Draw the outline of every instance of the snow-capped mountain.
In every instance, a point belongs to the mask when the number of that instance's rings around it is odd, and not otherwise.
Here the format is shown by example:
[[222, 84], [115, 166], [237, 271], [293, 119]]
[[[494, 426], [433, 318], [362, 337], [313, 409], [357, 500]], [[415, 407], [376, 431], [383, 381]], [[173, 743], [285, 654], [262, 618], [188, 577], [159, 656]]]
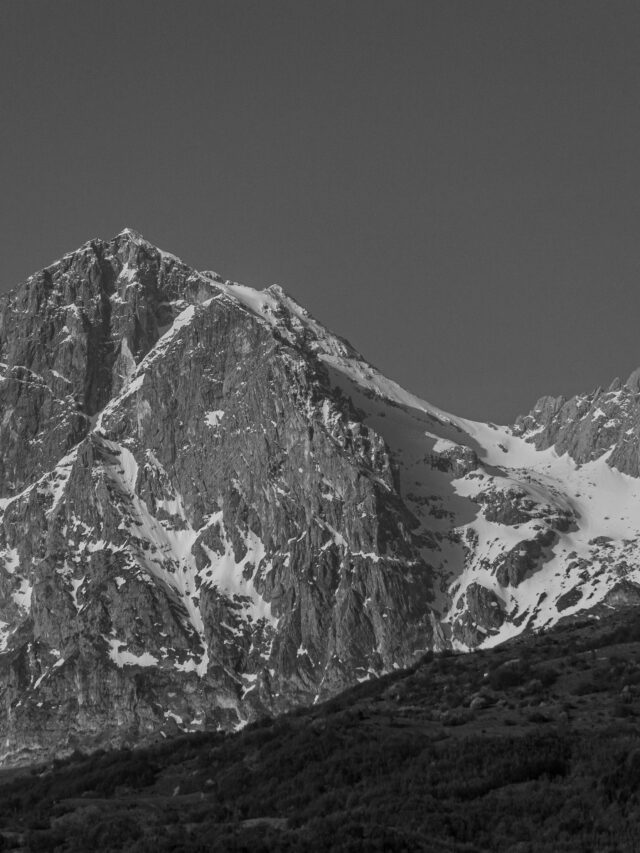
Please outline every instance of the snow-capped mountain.
[[329, 696], [350, 684], [409, 663], [426, 650], [496, 644], [526, 629], [544, 627], [582, 610], [639, 601], [640, 480], [638, 476], [640, 395], [639, 377], [572, 401], [544, 399], [512, 428], [478, 423], [445, 413], [413, 396], [375, 370], [349, 344], [327, 331], [277, 285], [260, 292], [189, 267], [128, 229], [110, 241], [94, 240], [38, 273], [0, 301], [0, 687], [3, 702], [0, 720], [5, 762], [81, 746], [140, 742], [180, 728], [239, 727], [250, 719]]

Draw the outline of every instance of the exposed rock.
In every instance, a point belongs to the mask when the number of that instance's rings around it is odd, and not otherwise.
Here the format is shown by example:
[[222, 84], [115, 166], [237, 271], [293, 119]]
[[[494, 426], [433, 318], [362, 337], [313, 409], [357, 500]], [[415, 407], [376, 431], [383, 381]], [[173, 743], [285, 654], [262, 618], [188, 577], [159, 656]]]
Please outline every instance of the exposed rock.
[[608, 453], [607, 461], [610, 466], [635, 477], [640, 474], [640, 368], [633, 372], [624, 384], [614, 381], [606, 392], [599, 388], [590, 394], [577, 396], [570, 399], [543, 397], [536, 404], [531, 413], [518, 419], [514, 428], [515, 434], [521, 435], [541, 449], [553, 446], [559, 454], [568, 453], [579, 464], [590, 462]]
[[505, 492], [494, 489], [483, 492], [477, 498], [483, 505], [484, 516], [487, 520], [507, 525], [515, 525], [527, 522], [532, 517], [538, 517], [535, 513], [537, 506], [525, 493], [511, 488]]
[[556, 603], [556, 607], [559, 612], [563, 611], [578, 604], [583, 595], [582, 590], [578, 587], [577, 587], [570, 590], [558, 598]]
[[462, 477], [478, 468], [479, 464], [477, 453], [471, 447], [451, 444], [444, 449], [432, 451], [432, 464], [436, 467], [443, 471], [448, 471], [452, 472], [455, 478]]
[[502, 587], [510, 586], [517, 587], [529, 573], [536, 571], [540, 566], [540, 561], [544, 553], [544, 549], [550, 546], [555, 538], [554, 532], [548, 528], [539, 532], [534, 539], [524, 540], [498, 558], [496, 562], [496, 579]]
[[493, 591], [476, 582], [472, 582], [466, 589], [463, 599], [459, 603], [459, 607], [464, 611], [456, 617], [452, 625], [452, 638], [470, 647], [478, 645], [484, 639], [486, 635], [492, 633], [504, 623], [503, 603]]
[[619, 607], [636, 606], [640, 605], [640, 584], [624, 580], [614, 586], [606, 595], [603, 600], [604, 604], [610, 607]]

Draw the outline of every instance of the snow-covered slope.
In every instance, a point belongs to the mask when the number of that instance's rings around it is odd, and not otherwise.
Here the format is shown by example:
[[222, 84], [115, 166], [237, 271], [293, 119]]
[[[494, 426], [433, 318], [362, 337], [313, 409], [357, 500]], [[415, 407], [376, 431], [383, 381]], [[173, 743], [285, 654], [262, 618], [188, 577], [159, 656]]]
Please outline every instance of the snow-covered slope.
[[410, 394], [363, 363], [326, 355], [322, 358], [332, 367], [333, 380], [366, 415], [363, 421], [385, 438], [398, 469], [400, 492], [420, 523], [420, 530], [438, 541], [435, 547], [427, 546], [424, 553], [439, 580], [438, 608], [457, 648], [496, 644], [527, 628], [544, 628], [567, 616], [602, 603], [609, 605], [640, 601], [640, 480], [610, 467], [611, 447], [583, 465], [552, 447], [538, 451], [527, 434], [505, 426], [475, 422], [445, 413]]

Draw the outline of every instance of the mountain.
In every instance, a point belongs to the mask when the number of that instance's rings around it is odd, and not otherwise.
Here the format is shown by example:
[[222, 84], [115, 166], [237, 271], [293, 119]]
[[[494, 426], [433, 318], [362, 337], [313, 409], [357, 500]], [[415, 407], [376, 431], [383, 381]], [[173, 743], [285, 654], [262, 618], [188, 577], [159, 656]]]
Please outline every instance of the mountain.
[[179, 730], [236, 729], [255, 719], [323, 700], [350, 685], [411, 664], [428, 650], [485, 648], [582, 612], [638, 603], [640, 514], [638, 378], [572, 401], [545, 399], [511, 428], [478, 423], [447, 414], [420, 400], [380, 374], [348, 343], [327, 331], [277, 285], [258, 291], [192, 268], [127, 229], [110, 241], [93, 240], [30, 278], [0, 301], [0, 685], [5, 763], [28, 761], [74, 748], [144, 743]]

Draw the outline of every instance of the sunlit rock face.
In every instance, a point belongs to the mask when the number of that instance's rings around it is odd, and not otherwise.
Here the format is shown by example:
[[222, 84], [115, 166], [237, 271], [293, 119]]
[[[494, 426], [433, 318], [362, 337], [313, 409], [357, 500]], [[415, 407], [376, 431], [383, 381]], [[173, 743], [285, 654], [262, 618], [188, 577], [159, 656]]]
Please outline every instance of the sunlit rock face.
[[576, 462], [583, 464], [597, 459], [606, 453], [609, 466], [637, 478], [640, 472], [640, 367], [623, 384], [616, 378], [607, 390], [599, 388], [589, 394], [579, 395], [570, 399], [547, 397], [541, 398], [529, 414], [518, 419], [514, 429], [517, 434], [526, 435], [540, 450], [554, 446], [559, 454], [569, 453]]
[[[629, 604], [639, 583], [637, 555], [640, 495], [634, 469], [598, 432], [588, 453], [557, 426], [564, 404], [545, 404], [511, 429], [467, 421], [441, 412], [377, 373], [349, 344], [328, 332], [276, 285], [259, 292], [191, 268], [127, 229], [111, 241], [94, 240], [37, 274], [0, 301], [0, 726], [5, 764], [74, 749], [147, 741], [176, 731], [209, 727], [236, 728], [253, 719], [330, 696], [350, 684], [410, 663], [427, 650], [494, 644], [523, 630], [542, 627], [586, 608]], [[638, 439], [607, 400], [604, 416], [622, 421], [616, 433], [629, 461], [637, 458]], [[638, 394], [627, 383], [624, 406]]]

